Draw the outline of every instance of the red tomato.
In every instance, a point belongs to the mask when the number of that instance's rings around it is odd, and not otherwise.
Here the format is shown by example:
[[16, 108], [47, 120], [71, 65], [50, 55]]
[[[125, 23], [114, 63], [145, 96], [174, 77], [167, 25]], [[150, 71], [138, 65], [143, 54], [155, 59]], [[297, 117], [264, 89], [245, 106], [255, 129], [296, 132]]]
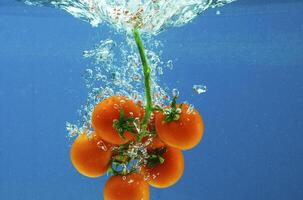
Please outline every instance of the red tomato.
[[163, 112], [159, 112], [155, 113], [155, 123], [156, 131], [159, 137], [162, 141], [168, 145], [179, 149], [184, 150], [190, 149], [196, 146], [200, 141], [203, 135], [204, 129], [204, 125], [201, 117], [198, 111], [194, 108], [191, 112], [187, 112], [189, 107], [187, 104], [183, 104], [181, 108], [181, 112], [179, 115], [179, 119], [169, 122], [165, 122], [165, 117]]

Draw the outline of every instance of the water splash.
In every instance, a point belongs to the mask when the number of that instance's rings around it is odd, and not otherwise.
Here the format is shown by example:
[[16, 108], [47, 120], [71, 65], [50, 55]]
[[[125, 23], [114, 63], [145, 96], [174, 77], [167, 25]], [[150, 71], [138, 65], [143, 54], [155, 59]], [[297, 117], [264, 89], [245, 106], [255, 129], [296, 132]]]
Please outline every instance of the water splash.
[[104, 22], [109, 24], [118, 30], [129, 31], [135, 27], [139, 28], [141, 32], [145, 32], [153, 34], [157, 34], [171, 27], [176, 27], [181, 26], [189, 22], [206, 10], [206, 9], [219, 7], [232, 2], [236, 0], [21, 0], [30, 5], [41, 5], [52, 6], [63, 9], [77, 18], [79, 18], [88, 22], [95, 27]]

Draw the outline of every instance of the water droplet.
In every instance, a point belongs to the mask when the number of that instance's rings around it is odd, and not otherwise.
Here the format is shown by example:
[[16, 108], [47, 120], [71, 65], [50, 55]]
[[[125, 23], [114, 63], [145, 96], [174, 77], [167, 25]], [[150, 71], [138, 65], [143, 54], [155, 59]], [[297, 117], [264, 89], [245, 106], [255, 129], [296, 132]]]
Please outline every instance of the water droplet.
[[193, 85], [193, 89], [197, 94], [201, 94], [206, 92], [207, 91], [207, 87], [202, 85]]

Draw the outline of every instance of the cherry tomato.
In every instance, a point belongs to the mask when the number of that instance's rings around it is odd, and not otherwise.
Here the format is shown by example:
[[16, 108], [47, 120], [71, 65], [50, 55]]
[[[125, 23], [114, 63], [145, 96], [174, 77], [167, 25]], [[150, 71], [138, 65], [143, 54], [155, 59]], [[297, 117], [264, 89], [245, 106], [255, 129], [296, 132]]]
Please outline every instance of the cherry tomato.
[[165, 116], [163, 112], [159, 112], [155, 113], [155, 123], [156, 131], [159, 137], [162, 141], [168, 145], [179, 149], [184, 150], [190, 149], [194, 147], [199, 143], [202, 138], [204, 130], [204, 124], [202, 119], [198, 111], [194, 108], [191, 112], [187, 112], [189, 107], [186, 103], [181, 106], [181, 112], [176, 120], [168, 122], [165, 121]]
[[144, 180], [143, 176], [135, 173], [130, 174], [125, 176], [117, 175], [110, 177], [108, 181], [106, 183], [103, 191], [104, 195], [104, 200], [149, 200], [150, 198], [150, 191], [148, 183]]
[[[136, 118], [140, 119], [141, 107], [136, 104], [131, 100], [125, 97], [121, 96], [113, 96], [108, 98], [97, 104], [93, 112], [92, 117], [92, 125], [97, 135], [106, 141], [110, 143], [119, 145], [124, 144], [133, 139], [134, 139], [134, 133], [131, 132], [131, 129], [134, 129], [133, 124], [130, 120]], [[121, 120], [121, 114], [125, 115], [124, 116], [124, 120]], [[115, 121], [117, 126], [115, 128], [114, 126]]]
[[159, 188], [164, 188], [169, 187], [173, 185], [180, 179], [183, 174], [184, 168], [184, 159], [182, 151], [178, 149], [171, 147], [167, 147], [166, 151], [163, 155], [164, 161], [164, 163], [155, 165], [157, 166], [152, 167], [146, 166], [142, 168], [142, 172], [147, 179], [148, 183], [153, 186]]
[[82, 133], [82, 134], [78, 136], [71, 146], [70, 155], [71, 161], [73, 165], [77, 170], [80, 173], [85, 176], [95, 178], [93, 177], [98, 177], [102, 175], [107, 171], [112, 154], [110, 150], [110, 145], [93, 135], [89, 137], [86, 133]]

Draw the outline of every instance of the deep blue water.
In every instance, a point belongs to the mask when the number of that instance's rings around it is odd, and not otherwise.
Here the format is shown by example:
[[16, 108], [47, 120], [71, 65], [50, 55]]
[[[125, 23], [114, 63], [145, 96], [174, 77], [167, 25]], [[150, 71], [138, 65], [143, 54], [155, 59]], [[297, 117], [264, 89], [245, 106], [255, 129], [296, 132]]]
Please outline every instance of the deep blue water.
[[[303, 1], [290, 1], [242, 0], [220, 9], [222, 14], [217, 17], [212, 9], [184, 27], [171, 29], [156, 37], [164, 42], [164, 59], [173, 59], [175, 67], [173, 71], [168, 71], [161, 80], [171, 88], [178, 88], [181, 93], [181, 98], [192, 102], [203, 115], [206, 127], [204, 138], [200, 145], [193, 150], [185, 152], [186, 168], [183, 178], [173, 187], [161, 190], [153, 189], [151, 199], [156, 200], [257, 200], [303, 200], [303, 22]], [[92, 200], [102, 199], [102, 189], [107, 177], [96, 179], [88, 179], [78, 174], [69, 162], [69, 148], [70, 142], [66, 137], [65, 122], [77, 120], [76, 110], [85, 102], [87, 92], [81, 75], [89, 63], [80, 56], [83, 50], [92, 48], [99, 40], [111, 37], [107, 27], [93, 28], [88, 24], [72, 17], [62, 11], [44, 7], [38, 8], [26, 6], [21, 3], [5, 0], [1, 0], [0, 7], [0, 200], [51, 200], [55, 199]], [[193, 84], [207, 84], [208, 92], [202, 95], [194, 95], [191, 88]]]

